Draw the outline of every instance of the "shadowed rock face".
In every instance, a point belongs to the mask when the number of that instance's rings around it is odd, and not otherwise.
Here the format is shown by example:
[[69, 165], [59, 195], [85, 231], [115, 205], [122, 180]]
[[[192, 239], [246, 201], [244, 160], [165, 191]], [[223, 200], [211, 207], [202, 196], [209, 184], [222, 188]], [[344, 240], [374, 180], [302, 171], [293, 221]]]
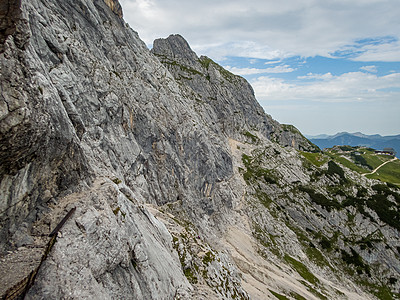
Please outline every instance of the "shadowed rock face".
[[[51, 196], [66, 190], [75, 185], [81, 180], [80, 176], [88, 170], [88, 166], [84, 162], [81, 149], [77, 142], [76, 136], [71, 129], [71, 121], [66, 118], [65, 110], [58, 100], [51, 104], [54, 99], [52, 93], [47, 94], [45, 86], [48, 80], [42, 80], [46, 77], [43, 64], [36, 57], [38, 48], [33, 52], [27, 48], [30, 42], [31, 31], [36, 29], [22, 15], [18, 20], [14, 19], [16, 28], [5, 44], [0, 63], [1, 67], [1, 88], [0, 105], [1, 109], [0, 138], [1, 147], [0, 152], [1, 165], [0, 170], [2, 199], [1, 204], [0, 234], [2, 241], [1, 250], [13, 243], [20, 245], [19, 241], [10, 242], [10, 236], [16, 235], [21, 237], [17, 229], [23, 224], [28, 228], [37, 215]], [[12, 15], [17, 17], [18, 3], [10, 3], [9, 8]], [[27, 14], [25, 2], [25, 9], [23, 13]], [[36, 46], [33, 40], [33, 45], [30, 49]]]
[[14, 34], [16, 30], [16, 25], [20, 18], [21, 11], [20, 8], [21, 4], [21, 0], [5, 0], [0, 2], [0, 53], [4, 51], [4, 47], [3, 45], [5, 41], [8, 36]]

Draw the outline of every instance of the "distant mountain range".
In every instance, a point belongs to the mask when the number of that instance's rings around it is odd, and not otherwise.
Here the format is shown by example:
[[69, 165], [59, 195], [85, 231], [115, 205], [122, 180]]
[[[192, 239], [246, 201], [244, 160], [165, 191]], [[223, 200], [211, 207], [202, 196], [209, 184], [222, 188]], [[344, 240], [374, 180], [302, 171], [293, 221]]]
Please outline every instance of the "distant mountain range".
[[400, 135], [388, 136], [382, 136], [378, 134], [372, 135], [366, 135], [359, 132], [354, 133], [342, 132], [334, 135], [329, 135], [323, 134], [315, 136], [305, 135], [309, 140], [320, 148], [330, 148], [336, 145], [363, 146], [370, 147], [378, 150], [382, 150], [384, 148], [394, 148], [398, 157], [400, 154]]

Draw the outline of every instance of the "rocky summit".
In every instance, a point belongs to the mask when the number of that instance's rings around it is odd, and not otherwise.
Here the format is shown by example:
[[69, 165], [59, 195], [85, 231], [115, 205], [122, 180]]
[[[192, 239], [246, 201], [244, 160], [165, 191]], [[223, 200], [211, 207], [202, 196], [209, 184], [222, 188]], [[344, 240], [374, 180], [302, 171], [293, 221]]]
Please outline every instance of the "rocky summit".
[[203, 299], [400, 299], [400, 191], [397, 186], [366, 178], [329, 158], [292, 126], [278, 123], [265, 113], [257, 101], [252, 88], [246, 80], [229, 72], [208, 57], [198, 57], [180, 34], [157, 40], [150, 51], [123, 19], [122, 9], [117, 0], [6, 0], [0, 4], [0, 86], [0, 290], [3, 299]]

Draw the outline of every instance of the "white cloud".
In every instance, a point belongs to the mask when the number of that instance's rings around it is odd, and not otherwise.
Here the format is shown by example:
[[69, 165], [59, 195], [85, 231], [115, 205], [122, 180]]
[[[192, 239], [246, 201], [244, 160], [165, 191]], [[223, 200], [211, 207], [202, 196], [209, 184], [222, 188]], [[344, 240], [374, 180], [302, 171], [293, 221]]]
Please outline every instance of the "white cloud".
[[[261, 76], [251, 82], [258, 100], [262, 103], [264, 101], [283, 101], [290, 100], [324, 102], [357, 102], [380, 101], [389, 100], [397, 102], [400, 97], [400, 92], [396, 91], [400, 86], [400, 73], [395, 73], [380, 77], [374, 74], [361, 72], [350, 72], [338, 76], [334, 76], [330, 73], [324, 74], [311, 74], [298, 78], [303, 79], [315, 79], [309, 83], [309, 81], [298, 84], [289, 83], [282, 79], [273, 78], [268, 76]], [[393, 92], [384, 92], [383, 90], [393, 89]]]
[[359, 69], [372, 73], [377, 73], [377, 71], [378, 71], [376, 66], [374, 65], [370, 65], [368, 66], [364, 66]]
[[215, 59], [226, 56], [239, 56], [270, 59], [299, 55], [306, 57], [318, 55], [325, 56], [361, 38], [369, 37], [392, 36], [398, 40], [394, 43], [369, 45], [354, 59], [368, 61], [400, 61], [400, 23], [398, 19], [400, 8], [397, 0], [339, 0], [331, 1], [309, 0], [289, 0], [285, 1], [265, 0], [254, 0], [246, 2], [239, 0], [203, 1], [185, 0], [120, 0], [124, 10], [124, 18], [139, 34], [147, 44], [151, 44], [154, 39], [176, 33], [182, 34], [199, 54], [205, 54]]
[[202, 44], [192, 43], [191, 46], [195, 52], [211, 57], [216, 60], [223, 60], [223, 58], [227, 56], [231, 56], [263, 59], [272, 60], [280, 58], [284, 58], [288, 57], [294, 53], [285, 53], [277, 49], [273, 49], [267, 45], [261, 45], [252, 41], [244, 40], [239, 42], [231, 42], [212, 44], [208, 42]]
[[282, 60], [280, 59], [281, 60], [269, 61], [268, 61], [263, 64], [267, 65], [280, 63]]
[[307, 75], [303, 76], [299, 76], [296, 78], [300, 79], [304, 79], [311, 80], [313, 79], [318, 80], [329, 80], [333, 78], [333, 76], [329, 71], [328, 73], [322, 74], [318, 74], [308, 73]]
[[400, 120], [398, 116], [400, 109], [400, 73], [394, 73], [384, 76], [362, 72], [351, 72], [338, 76], [334, 76], [330, 73], [322, 74], [309, 74], [295, 84], [284, 80], [267, 76], [262, 76], [252, 81], [252, 85], [255, 91], [256, 97], [267, 113], [281, 122], [293, 124], [303, 132], [308, 134], [331, 133], [343, 131], [360, 131], [364, 133], [390, 135], [397, 134], [400, 127]]
[[274, 74], [281, 73], [287, 73], [292, 72], [296, 69], [291, 68], [289, 65], [279, 65], [281, 66], [277, 66], [269, 68], [262, 69], [252, 68], [240, 68], [228, 66], [224, 66], [225, 70], [226, 69], [232, 73], [243, 76], [244, 75], [262, 74], [269, 73], [276, 73]]
[[375, 61], [392, 62], [396, 62], [400, 61], [400, 41], [396, 41], [396, 42], [380, 44], [376, 45], [371, 45], [364, 48], [364, 52], [353, 59], [359, 61], [363, 61], [367, 62], [368, 61], [372, 62]]

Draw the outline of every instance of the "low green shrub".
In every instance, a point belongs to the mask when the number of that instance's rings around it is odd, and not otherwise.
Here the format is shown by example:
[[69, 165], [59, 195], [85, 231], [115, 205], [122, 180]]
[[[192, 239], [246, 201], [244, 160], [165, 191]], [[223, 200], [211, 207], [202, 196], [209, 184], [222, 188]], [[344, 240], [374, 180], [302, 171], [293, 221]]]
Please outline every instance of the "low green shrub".
[[285, 253], [284, 260], [292, 266], [299, 274], [302, 278], [309, 282], [313, 284], [318, 284], [319, 282], [318, 278], [317, 278], [310, 272], [306, 266], [292, 257], [286, 254]]
[[317, 192], [313, 189], [308, 187], [303, 186], [299, 186], [299, 190], [307, 193], [310, 197], [313, 202], [320, 205], [328, 211], [331, 211], [332, 207], [334, 209], [339, 209], [341, 208], [341, 204], [336, 200], [329, 199], [325, 196], [322, 194]]
[[370, 275], [371, 277], [370, 268], [367, 264], [366, 265], [360, 255], [352, 248], [350, 248], [351, 253], [350, 254], [345, 251], [346, 250], [341, 250], [341, 253], [343, 261], [347, 263], [348, 265], [352, 265], [356, 267], [356, 270], [358, 274], [366, 273], [369, 277]]
[[337, 164], [333, 161], [331, 159], [328, 163], [328, 168], [326, 172], [327, 175], [331, 176], [338, 175], [343, 183], [347, 182], [347, 180], [344, 173], [343, 169]]

